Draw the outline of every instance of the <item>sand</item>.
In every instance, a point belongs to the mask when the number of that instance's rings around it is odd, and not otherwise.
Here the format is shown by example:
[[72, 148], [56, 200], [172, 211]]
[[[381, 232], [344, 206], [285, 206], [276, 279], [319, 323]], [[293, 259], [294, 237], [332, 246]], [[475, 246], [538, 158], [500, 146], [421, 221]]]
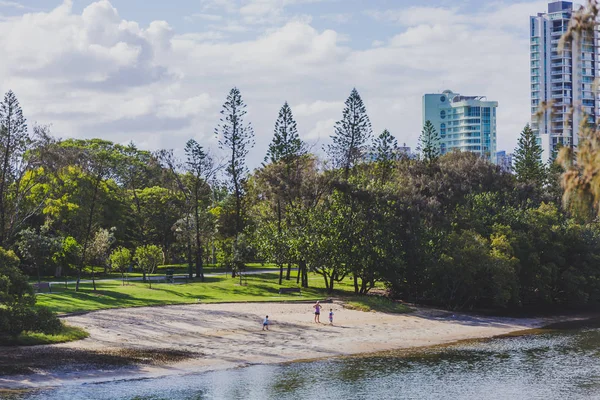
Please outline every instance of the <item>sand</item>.
[[[90, 333], [90, 338], [81, 341], [42, 347], [56, 354], [70, 353], [77, 354], [116, 352], [124, 350], [147, 351], [191, 352], [189, 356], [165, 363], [153, 362], [116, 367], [81, 366], [73, 367], [56, 365], [51, 368], [37, 368], [34, 373], [0, 376], [0, 389], [32, 388], [146, 377], [186, 374], [263, 363], [275, 363], [444, 344], [467, 339], [484, 338], [542, 326], [552, 321], [541, 318], [528, 318], [524, 319], [476, 316], [421, 308], [410, 314], [391, 314], [346, 310], [341, 303], [324, 304], [320, 325], [314, 322], [312, 304], [276, 303], [203, 304], [106, 310], [63, 318], [66, 323], [84, 328]], [[267, 313], [272, 321], [268, 331], [262, 331], [262, 321]], [[334, 325], [329, 325], [327, 315], [331, 307], [334, 313]]]

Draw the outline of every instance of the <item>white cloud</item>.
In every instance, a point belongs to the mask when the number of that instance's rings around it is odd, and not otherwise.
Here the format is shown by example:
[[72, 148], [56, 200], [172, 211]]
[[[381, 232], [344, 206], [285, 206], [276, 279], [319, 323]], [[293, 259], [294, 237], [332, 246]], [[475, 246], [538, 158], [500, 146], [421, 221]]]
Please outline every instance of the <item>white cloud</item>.
[[0, 7], [14, 8], [19, 9], [29, 9], [29, 7], [27, 7], [24, 5], [18, 2], [12, 1], [0, 0]]
[[301, 117], [311, 116], [324, 113], [332, 113], [337, 112], [341, 113], [343, 106], [343, 101], [319, 101], [321, 100], [310, 103], [305, 103], [296, 105], [291, 108], [296, 116]]
[[216, 14], [200, 13], [196, 13], [185, 17], [186, 20], [191, 21], [198, 19], [199, 20], [210, 21], [214, 22], [223, 20], [223, 16], [221, 15]]
[[[344, 41], [346, 35], [333, 29], [317, 30], [310, 19], [286, 16], [284, 11], [299, 0], [253, 0], [247, 1], [203, 0], [199, 10], [206, 15], [224, 15], [218, 30], [209, 25], [206, 31], [179, 33], [166, 21], [157, 21], [145, 26], [123, 19], [108, 0], [96, 1], [77, 14], [68, 0], [52, 11], [30, 13], [0, 21], [0, 46], [3, 50], [3, 59], [0, 63], [0, 91], [15, 90], [29, 120], [53, 124], [55, 134], [65, 137], [102, 137], [119, 142], [135, 141], [145, 148], [181, 148], [192, 136], [206, 147], [217, 149], [214, 129], [218, 122], [220, 107], [231, 87], [238, 85], [248, 106], [247, 120], [252, 121], [256, 134], [256, 146], [250, 155], [251, 167], [260, 164], [271, 138], [277, 112], [285, 100], [291, 103], [302, 137], [312, 142], [319, 141], [316, 151], [329, 140], [335, 121], [340, 119], [344, 101], [354, 86], [359, 90], [367, 107], [376, 134], [387, 128], [403, 143], [414, 146], [421, 127], [421, 95], [425, 93], [448, 88], [469, 95], [487, 95], [489, 99], [499, 101], [499, 148], [513, 149], [519, 132], [529, 117], [529, 86], [527, 20], [533, 6], [515, 5], [508, 9], [527, 15], [511, 17], [522, 21], [524, 33], [516, 29], [505, 8], [493, 7], [484, 10], [491, 24], [464, 14], [464, 10], [420, 7], [401, 11], [380, 12], [376, 17], [399, 26], [394, 36], [373, 38], [373, 47], [362, 50], [352, 49], [353, 41]], [[242, 22], [241, 7], [253, 5], [244, 13], [258, 21], [266, 15], [279, 15], [281, 19], [259, 29]], [[237, 39], [226, 32], [240, 33], [250, 29], [260, 34]]]

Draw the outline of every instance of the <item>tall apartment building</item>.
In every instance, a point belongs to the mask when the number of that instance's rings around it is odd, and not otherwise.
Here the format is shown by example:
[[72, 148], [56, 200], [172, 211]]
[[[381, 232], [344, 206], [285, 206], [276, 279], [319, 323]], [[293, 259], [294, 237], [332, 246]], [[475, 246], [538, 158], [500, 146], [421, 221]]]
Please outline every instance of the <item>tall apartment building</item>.
[[424, 94], [423, 99], [423, 125], [428, 119], [440, 135], [440, 145], [442, 154], [456, 150], [472, 152], [487, 158], [492, 162], [496, 162], [496, 110], [498, 105], [497, 101], [489, 101], [483, 96], [464, 96], [446, 89], [443, 93], [435, 94]]
[[[593, 89], [593, 82], [598, 75], [597, 50], [598, 37], [597, 33], [576, 38], [571, 45], [565, 47], [563, 51], [559, 51], [559, 41], [567, 29], [573, 13], [573, 3], [566, 1], [555, 1], [548, 4], [548, 12], [539, 14], [530, 18], [531, 113], [532, 117], [531, 124], [539, 139], [543, 149], [543, 162], [547, 161], [558, 143], [568, 146], [576, 146], [578, 141], [578, 131], [583, 118], [587, 116], [590, 123], [595, 123], [599, 105]], [[540, 111], [541, 102], [552, 103], [551, 109]], [[571, 117], [569, 113], [570, 106], [576, 110]]]
[[513, 169], [513, 154], [511, 153], [507, 153], [507, 152], [503, 150], [496, 153], [496, 164], [500, 167], [502, 171], [510, 173]]

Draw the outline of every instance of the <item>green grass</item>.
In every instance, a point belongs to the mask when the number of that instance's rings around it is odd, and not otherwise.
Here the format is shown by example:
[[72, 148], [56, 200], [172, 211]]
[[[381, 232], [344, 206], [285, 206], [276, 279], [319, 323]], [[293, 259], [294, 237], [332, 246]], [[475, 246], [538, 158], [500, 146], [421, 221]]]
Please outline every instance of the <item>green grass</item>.
[[55, 335], [49, 335], [41, 333], [31, 332], [25, 332], [14, 338], [9, 336], [7, 337], [0, 337], [0, 341], [3, 345], [12, 346], [30, 346], [63, 343], [84, 339], [89, 336], [88, 332], [80, 328], [67, 325], [63, 325], [63, 330], [59, 333]]
[[366, 312], [375, 311], [389, 313], [407, 313], [412, 312], [412, 309], [403, 304], [381, 296], [365, 296], [361, 297], [354, 297], [345, 302], [345, 308]]
[[278, 294], [280, 287], [297, 287], [295, 277], [289, 281], [284, 280], [282, 286], [278, 286], [278, 274], [274, 272], [266, 274], [247, 276], [246, 285], [239, 286], [239, 279], [233, 279], [228, 276], [208, 277], [204, 283], [196, 282], [185, 284], [152, 284], [152, 290], [147, 284], [140, 282], [131, 282], [124, 287], [120, 281], [105, 281], [97, 282], [97, 292], [93, 292], [91, 284], [82, 284], [80, 292], [76, 292], [71, 288], [67, 290], [57, 287], [53, 289], [53, 294], [42, 294], [37, 296], [37, 305], [46, 306], [59, 313], [71, 313], [104, 309], [143, 306], [156, 306], [172, 304], [242, 302], [318, 300], [330, 297], [347, 297], [353, 295], [353, 284], [351, 278], [336, 284], [336, 289], [333, 294], [329, 295], [324, 288], [323, 277], [311, 273], [309, 277], [309, 289], [302, 289], [302, 294]]
[[[188, 274], [189, 270], [188, 264], [175, 264], [171, 265], [159, 266], [152, 276], [165, 276], [167, 268], [173, 268], [176, 275]], [[246, 267], [246, 271], [259, 270], [278, 270], [277, 265], [268, 263], [263, 264], [259, 263], [249, 263]], [[96, 267], [95, 272], [96, 279], [121, 279], [121, 274], [117, 272], [110, 272], [104, 275], [102, 267]], [[204, 274], [213, 274], [230, 272], [231, 271], [218, 265], [204, 265]], [[65, 281], [65, 277], [58, 278], [50, 276], [45, 276], [40, 279], [43, 282], [61, 282]], [[82, 279], [91, 279], [91, 267], [86, 267], [82, 272]], [[141, 277], [144, 275], [135, 269], [132, 273], [125, 274], [130, 278]], [[66, 278], [69, 281], [74, 281], [77, 277], [75, 272], [72, 271]], [[29, 283], [35, 283], [39, 281], [36, 276], [29, 276]], [[287, 267], [283, 270], [287, 271]], [[194, 272], [195, 275], [195, 267]]]

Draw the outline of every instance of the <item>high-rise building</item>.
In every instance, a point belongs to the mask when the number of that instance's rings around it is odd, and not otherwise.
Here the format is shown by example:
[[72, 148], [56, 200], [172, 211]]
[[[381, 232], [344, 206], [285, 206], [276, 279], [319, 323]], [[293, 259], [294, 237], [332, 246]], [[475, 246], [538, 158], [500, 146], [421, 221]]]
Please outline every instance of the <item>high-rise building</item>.
[[476, 153], [494, 162], [496, 161], [496, 110], [498, 105], [497, 101], [489, 101], [483, 96], [464, 96], [446, 89], [443, 93], [435, 94], [424, 94], [423, 99], [423, 124], [429, 120], [440, 135], [441, 155], [456, 150]]
[[[597, 52], [598, 35], [584, 33], [561, 51], [559, 49], [559, 43], [562, 36], [567, 30], [573, 13], [573, 3], [566, 1], [555, 1], [548, 4], [548, 12], [530, 17], [531, 112], [532, 116], [531, 124], [538, 137], [543, 149], [543, 161], [547, 161], [558, 143], [568, 146], [576, 146], [578, 141], [578, 130], [583, 118], [587, 116], [590, 123], [594, 123], [598, 114], [598, 102], [593, 89], [593, 82], [598, 75]], [[540, 104], [553, 104], [540, 111]], [[575, 111], [571, 117], [569, 110], [572, 106]]]
[[496, 153], [496, 164], [505, 172], [512, 172], [513, 168], [513, 154], [511, 153], [507, 153], [507, 152], [503, 150]]

